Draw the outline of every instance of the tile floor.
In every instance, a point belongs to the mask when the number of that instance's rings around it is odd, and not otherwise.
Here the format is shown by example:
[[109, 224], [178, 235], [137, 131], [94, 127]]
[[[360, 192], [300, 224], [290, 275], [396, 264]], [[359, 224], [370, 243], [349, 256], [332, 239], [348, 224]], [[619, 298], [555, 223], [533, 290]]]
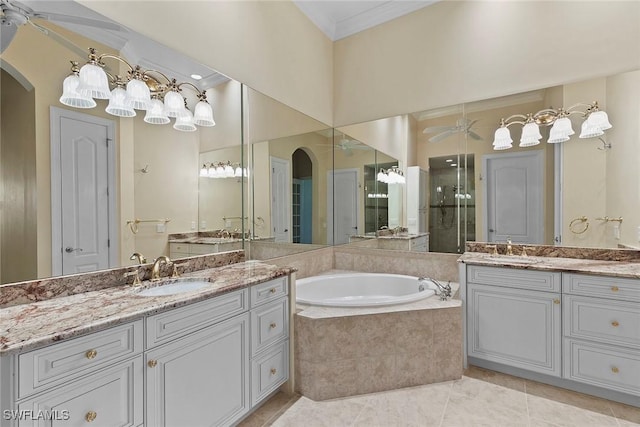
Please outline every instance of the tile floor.
[[462, 379], [423, 386], [317, 402], [301, 396], [289, 396], [279, 392], [257, 411], [241, 423], [240, 427], [272, 426], [277, 427], [321, 427], [363, 426], [370, 427], [413, 426], [492, 426], [528, 426], [625, 427], [640, 426], [640, 409], [630, 406], [479, 368], [472, 367], [466, 371]]

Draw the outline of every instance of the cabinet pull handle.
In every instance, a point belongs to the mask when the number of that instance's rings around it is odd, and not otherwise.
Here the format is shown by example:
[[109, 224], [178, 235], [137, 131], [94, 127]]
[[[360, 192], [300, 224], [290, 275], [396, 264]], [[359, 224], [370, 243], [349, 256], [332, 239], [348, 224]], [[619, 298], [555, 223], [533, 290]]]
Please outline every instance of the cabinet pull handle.
[[619, 322], [618, 321], [614, 321], [610, 324], [614, 327], [618, 327], [619, 326]]
[[273, 294], [274, 293], [276, 293], [276, 288], [271, 288], [269, 292]]
[[614, 367], [611, 368], [611, 371], [614, 373], [619, 373], [619, 368], [614, 366]]
[[554, 304], [560, 304], [560, 299], [555, 299], [553, 300]]
[[151, 368], [153, 368], [157, 366], [157, 360], [154, 359], [150, 359], [147, 364]]
[[275, 375], [277, 372], [276, 368], [271, 368], [270, 373], [272, 374], [270, 375]]
[[93, 349], [86, 351], [85, 355], [87, 359], [94, 359], [97, 355], [97, 350]]
[[273, 322], [272, 323], [271, 322], [269, 326], [270, 328], [271, 329], [275, 329], [277, 325], [275, 324], [277, 323]]
[[87, 422], [91, 422], [94, 421], [97, 417], [97, 413], [94, 411], [90, 411], [85, 414], [85, 419]]
[[619, 290], [618, 286], [612, 286], [611, 289], [612, 292], [618, 292]]

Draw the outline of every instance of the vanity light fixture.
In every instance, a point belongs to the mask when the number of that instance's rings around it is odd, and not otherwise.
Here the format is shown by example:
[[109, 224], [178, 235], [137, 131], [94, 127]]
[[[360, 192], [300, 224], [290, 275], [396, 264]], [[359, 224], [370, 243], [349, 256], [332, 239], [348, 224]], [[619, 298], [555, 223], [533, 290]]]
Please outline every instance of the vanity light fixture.
[[199, 177], [217, 178], [243, 178], [248, 176], [247, 168], [242, 168], [239, 163], [233, 163], [230, 161], [225, 162], [214, 162], [207, 164], [205, 163], [200, 170]]
[[[72, 61], [71, 74], [63, 81], [63, 93], [59, 100], [62, 104], [76, 108], [92, 108], [96, 106], [95, 99], [109, 99], [109, 104], [105, 111], [112, 115], [120, 117], [132, 117], [136, 115], [136, 110], [146, 111], [144, 121], [151, 124], [168, 124], [171, 118], [175, 118], [174, 130], [190, 132], [197, 130], [196, 125], [206, 127], [215, 126], [212, 107], [207, 100], [206, 93], [190, 82], [179, 82], [156, 70], [143, 70], [138, 64], [134, 67], [122, 57], [110, 54], [98, 54], [94, 48], [89, 48], [88, 62], [79, 69], [77, 62]], [[106, 65], [104, 61], [107, 57], [124, 63], [129, 69], [126, 77], [111, 74], [104, 70]], [[187, 108], [186, 100], [180, 93], [184, 87], [188, 87], [196, 92], [198, 100], [193, 113]]]
[[397, 166], [393, 166], [386, 170], [381, 168], [377, 176], [377, 180], [384, 183], [391, 184], [404, 184], [406, 181], [403, 173]]
[[580, 114], [584, 120], [579, 138], [587, 138], [598, 137], [604, 134], [604, 130], [611, 129], [611, 125], [606, 112], [599, 110], [598, 101], [588, 104], [578, 103], [566, 109], [562, 108], [556, 109], [545, 109], [525, 115], [517, 114], [501, 119], [500, 126], [495, 132], [493, 144], [494, 150], [502, 150], [511, 148], [513, 142], [508, 127], [514, 124], [523, 125], [522, 134], [519, 146], [524, 147], [533, 146], [539, 144], [542, 137], [539, 126], [552, 126], [547, 143], [559, 143], [568, 141], [574, 133], [569, 115]]

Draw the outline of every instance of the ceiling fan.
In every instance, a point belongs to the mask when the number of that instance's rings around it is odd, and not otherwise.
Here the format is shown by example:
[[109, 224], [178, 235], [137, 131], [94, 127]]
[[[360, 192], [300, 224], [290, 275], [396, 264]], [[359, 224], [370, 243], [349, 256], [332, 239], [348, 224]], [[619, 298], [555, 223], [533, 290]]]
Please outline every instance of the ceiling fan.
[[340, 141], [334, 144], [325, 144], [329, 146], [333, 146], [337, 150], [342, 150], [346, 156], [350, 156], [354, 154], [352, 150], [371, 150], [371, 148], [364, 144], [356, 140], [350, 139], [343, 137]]
[[124, 31], [123, 27], [113, 23], [80, 16], [75, 16], [51, 12], [39, 12], [21, 3], [14, 0], [0, 0], [0, 9], [3, 13], [0, 17], [0, 52], [2, 52], [8, 47], [15, 35], [19, 27], [28, 23], [47, 35], [74, 51], [79, 52], [82, 57], [86, 56], [86, 52], [80, 49], [58, 34], [34, 22], [33, 19], [40, 19], [55, 22], [78, 24], [118, 31]]
[[423, 130], [423, 134], [438, 133], [427, 140], [430, 142], [437, 143], [456, 133], [462, 133], [476, 140], [482, 140], [482, 137], [470, 129], [478, 120], [471, 121], [465, 118], [458, 118], [455, 126], [440, 126], [428, 127]]

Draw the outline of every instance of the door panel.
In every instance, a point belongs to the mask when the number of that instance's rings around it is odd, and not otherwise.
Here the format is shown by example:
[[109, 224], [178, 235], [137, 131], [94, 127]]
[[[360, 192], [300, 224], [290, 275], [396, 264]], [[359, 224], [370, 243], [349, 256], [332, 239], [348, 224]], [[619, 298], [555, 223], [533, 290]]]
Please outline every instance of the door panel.
[[335, 235], [334, 238], [334, 244], [344, 244], [349, 242], [349, 237], [358, 233], [357, 221], [358, 195], [358, 174], [356, 170], [335, 170], [334, 173], [334, 228]]
[[272, 172], [271, 187], [271, 211], [273, 231], [275, 238], [275, 242], [290, 242], [291, 238], [290, 227], [290, 206], [291, 202], [290, 189], [291, 188], [290, 181], [289, 162], [280, 158], [271, 157], [270, 160]]
[[543, 243], [544, 218], [543, 213], [543, 183], [542, 170], [543, 166], [542, 150], [504, 155], [485, 156], [486, 186], [486, 197], [487, 197], [485, 234], [488, 241], [498, 241], [503, 242], [510, 238], [515, 243]]

